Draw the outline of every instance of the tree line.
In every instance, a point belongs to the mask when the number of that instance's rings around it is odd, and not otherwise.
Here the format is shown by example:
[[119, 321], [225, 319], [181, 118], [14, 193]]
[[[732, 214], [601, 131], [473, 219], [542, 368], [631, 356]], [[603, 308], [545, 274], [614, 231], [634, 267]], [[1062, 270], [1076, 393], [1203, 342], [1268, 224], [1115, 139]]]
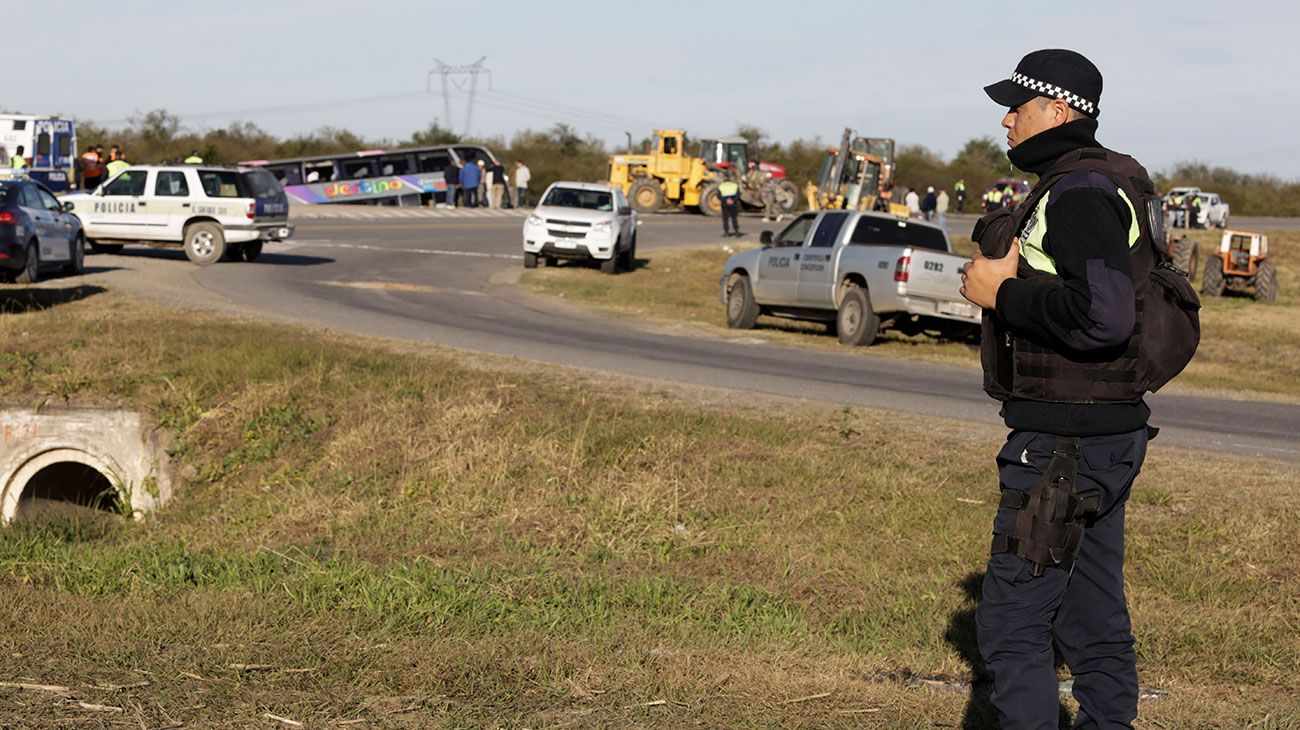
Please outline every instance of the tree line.
[[[177, 162], [196, 150], [206, 161], [222, 163], [348, 152], [371, 148], [391, 148], [467, 142], [487, 145], [510, 170], [516, 160], [529, 165], [535, 191], [559, 179], [598, 180], [605, 178], [608, 154], [615, 153], [648, 149], [649, 138], [633, 143], [635, 150], [607, 146], [604, 141], [561, 123], [544, 130], [526, 130], [505, 136], [464, 138], [434, 123], [403, 139], [367, 139], [348, 130], [328, 126], [281, 138], [249, 122], [235, 122], [223, 128], [200, 130], [187, 129], [176, 116], [164, 110], [155, 110], [134, 117], [123, 127], [112, 129], [87, 121], [77, 123], [80, 147], [96, 144], [123, 146], [129, 161], [136, 163]], [[950, 160], [916, 143], [901, 146], [897, 151], [896, 184], [913, 189], [946, 189], [952, 197], [954, 182], [964, 179], [968, 195], [967, 212], [976, 209], [983, 190], [998, 179], [1013, 178], [1033, 180], [1033, 175], [1012, 169], [1001, 143], [991, 136], [970, 139]], [[1300, 216], [1300, 181], [1285, 181], [1274, 175], [1249, 174], [1198, 162], [1185, 162], [1154, 174], [1158, 190], [1190, 184], [1220, 194], [1237, 215]], [[805, 184], [819, 177], [826, 149], [836, 143], [816, 138], [774, 143], [754, 125], [739, 125], [736, 133], [756, 141], [761, 160], [784, 165], [801, 194]]]

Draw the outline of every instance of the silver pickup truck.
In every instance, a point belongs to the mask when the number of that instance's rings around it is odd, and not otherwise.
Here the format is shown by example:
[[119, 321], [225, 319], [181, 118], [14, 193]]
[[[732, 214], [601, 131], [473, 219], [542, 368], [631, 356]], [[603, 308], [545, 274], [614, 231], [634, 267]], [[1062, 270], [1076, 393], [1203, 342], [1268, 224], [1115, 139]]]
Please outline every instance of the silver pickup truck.
[[874, 212], [828, 211], [803, 213], [774, 238], [769, 231], [762, 234], [762, 248], [737, 253], [726, 262], [719, 292], [726, 309], [728, 327], [746, 329], [754, 327], [760, 314], [825, 322], [844, 345], [870, 345], [884, 326], [910, 334], [932, 331], [954, 335], [958, 330], [969, 331], [980, 322], [981, 310], [959, 295], [961, 265], [968, 259], [952, 253], [945, 231], [937, 226]]

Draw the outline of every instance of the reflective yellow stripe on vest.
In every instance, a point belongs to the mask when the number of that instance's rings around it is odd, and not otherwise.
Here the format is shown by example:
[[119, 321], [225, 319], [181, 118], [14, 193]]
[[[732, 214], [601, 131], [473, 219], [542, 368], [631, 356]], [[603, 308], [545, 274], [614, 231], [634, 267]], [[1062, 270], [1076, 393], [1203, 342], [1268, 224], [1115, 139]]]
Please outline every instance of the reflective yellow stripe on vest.
[[[1020, 245], [1021, 254], [1033, 269], [1038, 271], [1054, 275], [1058, 274], [1054, 259], [1046, 253], [1043, 246], [1047, 233], [1047, 221], [1046, 212], [1051, 193], [1050, 189], [1040, 200], [1028, 220], [1021, 236]], [[1129, 244], [1130, 249], [1137, 243], [1140, 233], [1137, 215], [1134, 207], [1123, 190], [1118, 188], [1119, 194], [1126, 204], [1130, 213]]]
[[727, 197], [736, 195], [739, 191], [739, 185], [733, 181], [725, 181], [719, 185], [718, 191], [720, 195]]

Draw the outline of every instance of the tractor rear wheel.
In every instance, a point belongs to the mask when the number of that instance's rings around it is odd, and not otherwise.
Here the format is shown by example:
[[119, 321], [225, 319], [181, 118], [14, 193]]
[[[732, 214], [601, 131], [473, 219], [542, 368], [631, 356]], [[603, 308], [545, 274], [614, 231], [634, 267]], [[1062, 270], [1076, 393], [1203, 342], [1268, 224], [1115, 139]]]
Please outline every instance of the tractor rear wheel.
[[776, 207], [778, 212], [784, 214], [790, 214], [794, 212], [798, 205], [799, 197], [797, 188], [790, 180], [781, 180], [776, 187]]
[[632, 208], [639, 213], [652, 213], [662, 207], [664, 196], [662, 187], [656, 182], [649, 180], [638, 180], [631, 188], [628, 195]]
[[1171, 254], [1172, 264], [1179, 269], [1189, 273], [1189, 279], [1191, 270], [1194, 265], [1193, 242], [1189, 237], [1183, 236], [1174, 242]]
[[1255, 288], [1254, 297], [1256, 301], [1267, 303], [1275, 303], [1277, 296], [1277, 287], [1275, 266], [1273, 260], [1266, 260], [1260, 263], [1255, 279]]
[[713, 182], [706, 185], [700, 195], [699, 203], [698, 207], [701, 213], [711, 216], [717, 216], [721, 214], [722, 208], [722, 203], [721, 196], [719, 192], [720, 183]]
[[1203, 276], [1201, 291], [1202, 296], [1216, 297], [1221, 296], [1224, 290], [1223, 260], [1217, 255], [1211, 255], [1207, 260], [1207, 264]]

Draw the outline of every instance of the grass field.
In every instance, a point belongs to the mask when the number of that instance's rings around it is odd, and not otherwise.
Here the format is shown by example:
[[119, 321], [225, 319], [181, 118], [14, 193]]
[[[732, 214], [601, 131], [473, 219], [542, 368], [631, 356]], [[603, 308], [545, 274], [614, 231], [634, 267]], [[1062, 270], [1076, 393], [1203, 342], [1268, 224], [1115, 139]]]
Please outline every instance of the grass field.
[[[0, 399], [16, 404], [113, 404], [149, 412], [170, 435], [177, 496], [164, 510], [142, 520], [55, 520], [0, 529], [0, 689], [6, 726], [285, 727], [270, 714], [310, 726], [445, 727], [992, 727], [979, 690], [972, 617], [993, 511], [1000, 429], [859, 410], [802, 410], [777, 401], [743, 411], [641, 386], [602, 387], [599, 381], [432, 350], [417, 350], [193, 313], [172, 313], [109, 291], [30, 312], [21, 296], [0, 300]], [[1129, 580], [1143, 684], [1162, 694], [1142, 704], [1142, 728], [1300, 728], [1300, 612], [1296, 578], [1300, 557], [1293, 467], [1156, 448], [1129, 505]]]
[[[785, 344], [836, 349], [842, 348], [822, 325], [768, 317], [761, 318], [757, 330], [741, 333], [726, 330], [724, 309], [718, 297], [718, 280], [730, 253], [720, 244], [705, 248], [653, 253], [646, 265], [627, 275], [604, 277], [597, 270], [571, 266], [535, 270], [526, 274], [522, 282], [534, 291], [599, 308], [605, 312], [664, 323], [686, 324], [708, 333], [754, 336]], [[1170, 388], [1261, 397], [1300, 399], [1300, 232], [1270, 233], [1271, 252], [1278, 261], [1280, 294], [1276, 304], [1264, 305], [1240, 295], [1204, 300], [1202, 312], [1202, 342], [1195, 360]], [[876, 344], [863, 350], [870, 354], [978, 366], [978, 346], [968, 341], [945, 341], [922, 335], [910, 337], [886, 330]], [[1202, 258], [1217, 244], [1218, 233], [1197, 231], [1192, 235], [1200, 241]], [[954, 246], [965, 255], [973, 250], [968, 238], [954, 240]], [[1199, 272], [1194, 282], [1199, 290]]]

